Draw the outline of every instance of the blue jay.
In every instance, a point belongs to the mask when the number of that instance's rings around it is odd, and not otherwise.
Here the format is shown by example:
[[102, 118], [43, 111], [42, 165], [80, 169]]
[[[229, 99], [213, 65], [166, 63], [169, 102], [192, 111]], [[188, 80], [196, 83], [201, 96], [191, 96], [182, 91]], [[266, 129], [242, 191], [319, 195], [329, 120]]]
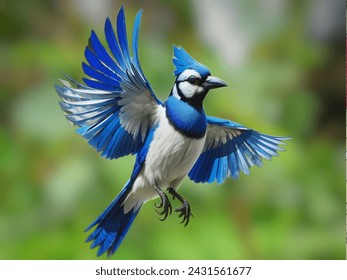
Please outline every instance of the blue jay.
[[61, 99], [60, 105], [67, 119], [74, 125], [78, 126], [77, 132], [88, 140], [89, 144], [108, 159], [114, 159], [131, 154], [137, 155], [131, 176], [119, 194], [101, 214], [87, 227], [86, 231], [95, 228], [86, 241], [92, 241], [91, 248], [99, 246], [97, 254], [99, 256], [107, 252], [109, 256], [115, 253], [144, 203], [155, 198], [160, 198], [160, 204], [154, 204], [161, 220], [165, 220], [173, 211], [167, 193], [180, 202], [181, 206], [176, 209], [184, 225], [188, 224], [192, 215], [189, 202], [176, 191], [186, 175], [196, 183], [211, 183], [215, 181], [220, 184], [230, 177], [237, 179], [241, 171], [247, 175], [251, 166], [262, 166], [262, 158], [269, 159], [285, 149], [279, 147], [289, 138], [266, 135], [231, 121], [205, 115], [202, 102], [210, 90], [227, 86], [224, 81], [212, 75], [207, 67], [198, 62], [181, 47], [173, 46], [173, 58], [175, 81], [166, 102], [161, 102], [154, 93], [141, 68], [138, 53], [138, 40], [142, 9], [135, 17], [131, 52], [128, 43], [125, 22], [125, 14], [122, 6], [117, 16], [116, 35], [109, 19], [105, 21], [105, 36], [109, 51], [103, 46], [93, 30], [84, 54], [87, 62], [82, 64], [83, 70], [89, 78], [83, 78], [84, 85], [67, 76], [68, 81], [61, 80], [61, 85], [54, 85]]

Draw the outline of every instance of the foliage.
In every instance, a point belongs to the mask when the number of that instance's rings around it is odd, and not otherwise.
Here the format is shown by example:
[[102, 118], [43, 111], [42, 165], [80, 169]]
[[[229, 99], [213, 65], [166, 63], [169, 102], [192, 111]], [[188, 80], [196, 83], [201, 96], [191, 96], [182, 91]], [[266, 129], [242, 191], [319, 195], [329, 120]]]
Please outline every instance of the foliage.
[[[345, 259], [345, 243], [344, 132], [344, 38], [333, 35], [324, 41], [311, 36], [306, 21], [310, 12], [308, 1], [285, 1], [285, 16], [277, 19], [276, 27], [265, 33], [258, 21], [249, 22], [249, 11], [241, 6], [237, 11], [245, 24], [244, 29], [258, 24], [258, 39], [251, 42], [249, 57], [237, 66], [228, 64], [221, 54], [202, 40], [195, 19], [200, 16], [194, 1], [148, 1], [129, 1], [125, 4], [129, 26], [140, 4], [144, 11], [140, 42], [140, 54], [144, 71], [161, 100], [166, 97], [173, 82], [171, 59], [171, 43], [181, 44], [196, 58], [210, 68], [213, 74], [227, 81], [231, 85], [207, 97], [205, 108], [209, 114], [231, 119], [265, 133], [292, 137], [286, 152], [260, 168], [253, 168], [250, 176], [243, 176], [237, 181], [230, 180], [222, 186], [195, 184], [186, 179], [180, 191], [189, 199], [195, 217], [187, 228], [179, 224], [178, 216], [174, 214], [164, 222], [160, 222], [151, 201], [144, 206], [114, 259]], [[53, 85], [63, 72], [77, 79], [82, 77], [81, 63], [90, 28], [94, 28], [98, 34], [102, 34], [102, 22], [105, 17], [115, 18], [120, 3], [106, 1], [111, 9], [101, 10], [101, 21], [96, 18], [86, 18], [74, 1], [0, 1], [0, 81], [1, 85], [0, 104], [1, 125], [0, 130], [0, 259], [93, 259], [97, 256], [84, 241], [87, 235], [82, 231], [107, 205], [120, 190], [130, 175], [133, 162], [131, 157], [110, 161], [101, 158], [76, 134], [63, 117]]]

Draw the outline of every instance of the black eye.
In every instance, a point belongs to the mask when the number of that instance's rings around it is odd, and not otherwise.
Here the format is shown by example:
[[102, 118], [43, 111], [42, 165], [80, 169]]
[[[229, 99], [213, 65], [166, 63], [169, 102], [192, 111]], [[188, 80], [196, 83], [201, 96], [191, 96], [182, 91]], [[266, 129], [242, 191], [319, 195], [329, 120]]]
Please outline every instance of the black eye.
[[196, 84], [197, 82], [197, 78], [193, 76], [191, 76], [188, 78], [188, 82], [191, 84]]

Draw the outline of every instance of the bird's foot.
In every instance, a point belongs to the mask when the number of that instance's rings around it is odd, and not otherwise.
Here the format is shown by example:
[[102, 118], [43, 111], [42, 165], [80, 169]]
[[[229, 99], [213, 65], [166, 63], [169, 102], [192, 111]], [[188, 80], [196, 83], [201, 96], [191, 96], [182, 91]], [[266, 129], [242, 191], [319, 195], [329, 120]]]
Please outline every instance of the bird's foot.
[[[159, 196], [161, 200], [159, 205], [155, 204], [156, 210], [157, 213], [161, 216], [160, 220], [163, 221], [172, 213], [172, 207], [170, 202], [167, 196], [157, 185], [158, 184], [154, 184], [153, 187]], [[162, 210], [158, 210], [161, 209], [162, 207]]]
[[187, 226], [190, 220], [191, 215], [193, 217], [194, 217], [191, 211], [190, 205], [188, 201], [184, 198], [172, 188], [169, 188], [168, 191], [173, 197], [173, 199], [177, 198], [182, 204], [181, 206], [175, 209], [175, 212], [180, 212], [179, 217], [183, 217], [181, 223], [184, 223], [184, 226]]

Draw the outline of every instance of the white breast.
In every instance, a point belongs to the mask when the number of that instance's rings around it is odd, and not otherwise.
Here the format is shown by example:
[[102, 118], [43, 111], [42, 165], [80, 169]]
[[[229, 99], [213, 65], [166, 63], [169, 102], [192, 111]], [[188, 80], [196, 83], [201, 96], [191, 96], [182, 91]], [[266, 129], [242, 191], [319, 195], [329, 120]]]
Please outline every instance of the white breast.
[[160, 117], [160, 124], [155, 133], [146, 158], [146, 162], [144, 174], [152, 184], [156, 181], [160, 187], [169, 186], [172, 181], [187, 174], [197, 159], [201, 152], [204, 144], [205, 138], [199, 139], [194, 139], [186, 137], [179, 132], [175, 130], [166, 117], [165, 112], [165, 108], [162, 107]]
[[198, 139], [189, 138], [176, 131], [169, 122], [166, 116], [166, 109], [163, 107], [159, 107], [158, 113], [159, 125], [155, 132], [147, 155], [145, 164], [134, 184], [132, 192], [127, 199], [125, 205], [125, 211], [129, 210], [135, 206], [155, 197], [156, 193], [153, 188], [153, 184], [157, 183], [158, 187], [163, 189], [167, 187], [177, 187], [180, 182], [188, 173], [201, 153], [205, 142], [205, 137]]

